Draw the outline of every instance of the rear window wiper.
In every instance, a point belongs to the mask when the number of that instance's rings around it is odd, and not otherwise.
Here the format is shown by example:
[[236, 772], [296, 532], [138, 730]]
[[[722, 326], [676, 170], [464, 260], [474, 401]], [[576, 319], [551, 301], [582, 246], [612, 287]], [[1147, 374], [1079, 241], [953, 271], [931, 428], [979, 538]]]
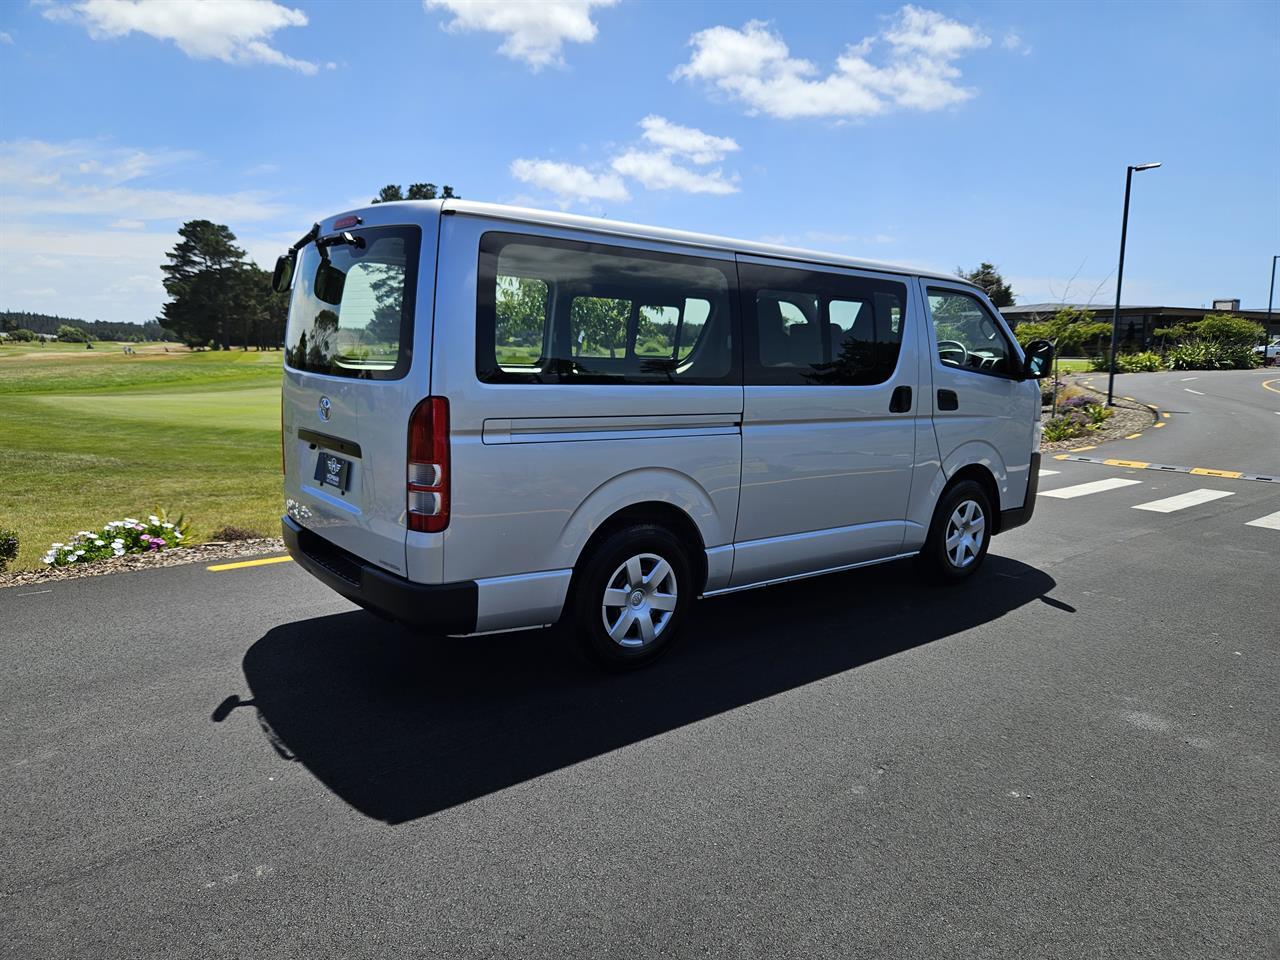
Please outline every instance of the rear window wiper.
[[364, 249], [366, 245], [365, 238], [355, 235], [347, 231], [343, 231], [324, 237], [318, 238], [315, 242], [322, 255], [328, 247], [344, 245], [350, 245], [357, 249]]

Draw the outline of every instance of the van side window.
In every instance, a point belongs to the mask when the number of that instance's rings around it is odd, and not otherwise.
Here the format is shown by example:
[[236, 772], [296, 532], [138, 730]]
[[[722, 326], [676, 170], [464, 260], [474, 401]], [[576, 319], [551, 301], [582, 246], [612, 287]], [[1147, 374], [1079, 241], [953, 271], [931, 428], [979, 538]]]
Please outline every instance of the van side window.
[[736, 383], [734, 264], [607, 245], [502, 233], [486, 233], [481, 239], [477, 299], [477, 376], [486, 383]]
[[942, 365], [986, 374], [1009, 375], [1013, 367], [1011, 359], [1014, 355], [1011, 345], [995, 320], [976, 297], [962, 292], [930, 287], [928, 297], [939, 361]]
[[896, 369], [902, 338], [902, 323], [907, 295], [904, 283], [815, 271], [740, 264], [739, 271], [748, 316], [745, 323], [752, 337], [747, 350], [747, 382], [751, 384], [874, 385], [887, 381]]

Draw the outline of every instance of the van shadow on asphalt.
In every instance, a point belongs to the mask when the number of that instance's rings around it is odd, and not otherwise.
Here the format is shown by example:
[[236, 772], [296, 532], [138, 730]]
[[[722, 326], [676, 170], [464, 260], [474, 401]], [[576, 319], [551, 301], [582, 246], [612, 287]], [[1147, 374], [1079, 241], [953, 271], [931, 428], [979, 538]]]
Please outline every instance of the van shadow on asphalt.
[[228, 698], [213, 717], [219, 721], [238, 703], [255, 706], [271, 744], [282, 758], [300, 762], [335, 794], [371, 818], [394, 824], [410, 821], [667, 731], [988, 623], [1042, 597], [1056, 585], [1049, 575], [1009, 558], [990, 556], [980, 574], [962, 587], [921, 587], [908, 561], [699, 602], [693, 607], [682, 644], [653, 667], [626, 675], [601, 675], [579, 659], [561, 630], [526, 631], [468, 639], [421, 638], [360, 611], [282, 625], [270, 631], [249, 649], [242, 663], [253, 701]]

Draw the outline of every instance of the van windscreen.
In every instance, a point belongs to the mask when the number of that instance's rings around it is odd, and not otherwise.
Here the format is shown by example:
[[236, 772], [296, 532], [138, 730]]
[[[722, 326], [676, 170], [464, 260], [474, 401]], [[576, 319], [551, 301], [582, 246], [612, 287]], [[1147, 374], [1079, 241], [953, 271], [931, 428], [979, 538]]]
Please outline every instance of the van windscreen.
[[328, 236], [301, 249], [295, 277], [286, 332], [286, 364], [293, 369], [337, 376], [370, 379], [398, 379], [407, 372], [410, 362], [420, 231], [415, 225], [361, 229], [350, 234], [356, 242], [332, 242]]

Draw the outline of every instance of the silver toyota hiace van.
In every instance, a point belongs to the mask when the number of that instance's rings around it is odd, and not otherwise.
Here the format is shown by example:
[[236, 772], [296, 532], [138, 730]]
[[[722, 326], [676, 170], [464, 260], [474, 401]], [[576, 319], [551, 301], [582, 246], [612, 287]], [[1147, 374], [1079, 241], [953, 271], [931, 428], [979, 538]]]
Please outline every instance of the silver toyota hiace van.
[[1039, 385], [1053, 350], [1042, 341], [1023, 351], [981, 289], [953, 277], [792, 249], [569, 215], [452, 200], [377, 204], [317, 223], [276, 265], [276, 288], [291, 287], [282, 418], [286, 500], [283, 535], [293, 558], [332, 589], [372, 611], [439, 634], [472, 634], [548, 625], [568, 617], [587, 651], [611, 667], [639, 666], [669, 648], [695, 599], [912, 556], [937, 578], [960, 581], [981, 566], [992, 535], [1027, 522], [1035, 504], [1039, 457]]

